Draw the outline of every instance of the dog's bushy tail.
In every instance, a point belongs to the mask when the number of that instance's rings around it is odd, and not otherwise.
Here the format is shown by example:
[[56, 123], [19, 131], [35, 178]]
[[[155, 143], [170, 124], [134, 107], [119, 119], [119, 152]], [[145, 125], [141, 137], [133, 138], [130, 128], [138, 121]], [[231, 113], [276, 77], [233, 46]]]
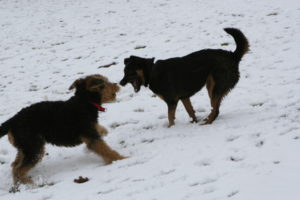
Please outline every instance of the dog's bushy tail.
[[8, 133], [10, 126], [9, 125], [9, 121], [7, 121], [3, 123], [0, 127], [0, 138], [4, 136]]
[[224, 30], [233, 37], [235, 41], [237, 46], [235, 51], [233, 52], [234, 56], [237, 61], [240, 61], [244, 54], [246, 54], [249, 50], [249, 44], [247, 39], [243, 33], [239, 30], [234, 28], [225, 28]]

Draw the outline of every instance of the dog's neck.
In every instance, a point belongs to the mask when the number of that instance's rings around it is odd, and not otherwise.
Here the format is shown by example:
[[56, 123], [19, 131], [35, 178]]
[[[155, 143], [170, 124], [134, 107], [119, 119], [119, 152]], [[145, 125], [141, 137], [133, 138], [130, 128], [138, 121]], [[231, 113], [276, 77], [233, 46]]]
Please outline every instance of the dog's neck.
[[99, 110], [99, 111], [104, 112], [106, 111], [106, 108], [103, 107], [99, 104], [94, 102], [90, 102], [90, 104]]
[[147, 87], [148, 87], [150, 79], [151, 73], [152, 73], [152, 69], [154, 64], [153, 62], [151, 63], [149, 62], [143, 69], [145, 81], [144, 86]]
[[85, 104], [90, 106], [88, 107], [93, 107], [95, 110], [95, 107], [98, 111], [105, 112], [106, 109], [105, 108], [101, 106], [100, 99], [100, 97], [96, 95], [92, 95], [88, 93], [83, 93], [85, 92], [79, 93], [81, 92], [76, 91], [75, 95], [70, 99], [72, 99], [80, 103], [81, 104]]

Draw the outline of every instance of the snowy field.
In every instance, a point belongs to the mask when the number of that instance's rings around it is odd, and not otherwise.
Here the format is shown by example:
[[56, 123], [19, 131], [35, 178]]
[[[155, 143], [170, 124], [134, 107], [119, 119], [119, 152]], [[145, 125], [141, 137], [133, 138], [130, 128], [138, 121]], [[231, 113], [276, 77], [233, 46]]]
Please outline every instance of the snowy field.
[[[0, 123], [4, 122], [22, 108], [38, 101], [51, 100], [67, 100], [73, 93], [67, 89], [75, 79], [88, 75], [98, 73], [105, 75], [112, 81], [119, 82], [123, 75], [123, 58], [133, 55], [162, 59], [184, 55], [205, 48], [218, 48], [234, 50], [235, 44], [231, 36], [222, 31], [226, 27], [240, 28], [249, 40], [251, 51], [243, 57], [240, 66], [241, 78], [235, 89], [223, 101], [219, 118], [211, 125], [191, 124], [182, 104], [178, 106], [175, 127], [167, 128], [167, 108], [165, 103], [158, 98], [148, 89], [144, 87], [137, 95], [129, 84], [120, 91], [117, 103], [104, 105], [109, 112], [100, 113], [99, 123], [109, 129], [110, 134], [104, 138], [110, 146], [129, 158], [106, 166], [102, 159], [87, 150], [84, 145], [73, 148], [62, 148], [46, 145], [47, 156], [29, 173], [38, 186], [21, 186], [18, 191], [12, 191], [12, 180], [10, 163], [14, 160], [16, 151], [9, 143], [6, 136], [0, 139], [0, 200], [53, 200], [71, 199], [78, 200], [225, 200], [298, 200], [300, 196], [300, 0], [223, 0], [0, 0]], [[205, 89], [191, 98], [198, 119], [204, 119], [211, 110], [207, 93]], [[80, 176], [87, 177], [90, 181], [80, 184], [72, 181]], [[101, 67], [112, 62], [117, 64], [107, 68]]]

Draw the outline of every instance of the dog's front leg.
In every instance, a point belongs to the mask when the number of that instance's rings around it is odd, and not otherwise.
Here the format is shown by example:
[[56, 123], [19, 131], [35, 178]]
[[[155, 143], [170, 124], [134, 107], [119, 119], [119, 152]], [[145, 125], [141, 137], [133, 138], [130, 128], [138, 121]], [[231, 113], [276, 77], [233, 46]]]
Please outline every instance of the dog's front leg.
[[168, 108], [168, 117], [169, 123], [168, 127], [170, 127], [174, 125], [175, 125], [175, 115], [178, 101], [170, 101], [172, 102], [167, 102]]
[[107, 129], [104, 127], [98, 124], [96, 124], [95, 127], [97, 131], [99, 134], [99, 135], [104, 136], [106, 136], [108, 133]]
[[184, 98], [186, 99], [181, 99], [182, 102], [185, 108], [189, 115], [192, 119], [191, 123], [195, 123], [194, 122], [196, 123], [198, 121], [195, 115], [195, 112], [191, 103], [190, 98]]
[[82, 140], [82, 142], [86, 143], [88, 149], [89, 149], [97, 154], [103, 158], [108, 165], [114, 161], [124, 159], [128, 157], [126, 157], [121, 155], [116, 151], [112, 149], [105, 143], [103, 139], [92, 139], [83, 137]]

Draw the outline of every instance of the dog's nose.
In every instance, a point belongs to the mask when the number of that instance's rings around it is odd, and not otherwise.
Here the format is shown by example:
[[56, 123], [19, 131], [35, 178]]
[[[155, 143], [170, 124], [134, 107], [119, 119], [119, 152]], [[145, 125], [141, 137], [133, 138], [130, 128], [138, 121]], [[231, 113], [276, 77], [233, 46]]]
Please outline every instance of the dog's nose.
[[125, 86], [127, 82], [126, 81], [124, 77], [120, 82], [119, 84], [122, 86]]

